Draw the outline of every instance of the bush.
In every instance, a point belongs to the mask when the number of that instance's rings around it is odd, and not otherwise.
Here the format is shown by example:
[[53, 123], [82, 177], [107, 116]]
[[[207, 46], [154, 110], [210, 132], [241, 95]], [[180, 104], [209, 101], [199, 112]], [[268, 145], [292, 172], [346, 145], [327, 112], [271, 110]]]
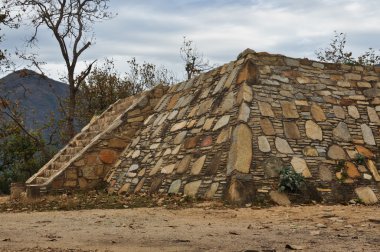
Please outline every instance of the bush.
[[291, 192], [296, 192], [300, 191], [301, 188], [304, 183], [304, 177], [300, 174], [296, 172], [290, 167], [283, 167], [280, 172], [280, 180], [278, 186], [278, 190], [282, 192], [286, 191]]

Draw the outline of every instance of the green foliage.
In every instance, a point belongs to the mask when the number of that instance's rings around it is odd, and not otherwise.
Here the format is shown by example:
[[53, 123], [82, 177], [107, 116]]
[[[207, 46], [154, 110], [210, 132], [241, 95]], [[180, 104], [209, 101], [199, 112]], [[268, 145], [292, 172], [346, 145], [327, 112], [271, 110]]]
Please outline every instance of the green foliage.
[[278, 186], [278, 190], [283, 192], [284, 191], [295, 192], [299, 191], [304, 183], [305, 183], [304, 178], [302, 175], [296, 172], [290, 167], [283, 167], [280, 172], [280, 180]]
[[371, 66], [375, 65], [380, 64], [380, 55], [376, 53], [376, 51], [372, 48], [370, 48], [362, 54], [356, 58], [352, 55], [354, 54], [350, 51], [346, 50], [346, 42], [347, 42], [345, 33], [339, 33], [336, 31], [334, 31], [335, 34], [328, 47], [315, 51], [315, 54], [319, 60], [323, 62], [334, 63], [346, 64], [351, 65], [356, 65]]
[[365, 156], [359, 153], [358, 152], [355, 156], [354, 162], [358, 165], [364, 165], [365, 163]]

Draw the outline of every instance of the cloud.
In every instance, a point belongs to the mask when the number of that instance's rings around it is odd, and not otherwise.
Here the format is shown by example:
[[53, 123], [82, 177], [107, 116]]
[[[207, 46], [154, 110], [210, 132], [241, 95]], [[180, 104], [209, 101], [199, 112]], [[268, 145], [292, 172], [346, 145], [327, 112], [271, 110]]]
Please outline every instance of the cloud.
[[[115, 57], [116, 65], [122, 72], [127, 70], [126, 60], [134, 56], [141, 61], [147, 61], [164, 65], [181, 75], [182, 67], [179, 52], [183, 35], [195, 41], [197, 48], [201, 52], [214, 63], [221, 64], [234, 60], [239, 52], [249, 47], [257, 51], [267, 51], [273, 53], [279, 53], [295, 57], [306, 57], [313, 58], [315, 49], [327, 46], [333, 35], [334, 30], [347, 33], [348, 43], [348, 48], [356, 54], [364, 51], [369, 47], [380, 48], [380, 18], [378, 14], [380, 10], [380, 0], [368, 0], [364, 1], [356, 0], [286, 0], [213, 0], [209, 1], [193, 0], [163, 0], [159, 1], [151, 0], [135, 0], [127, 1], [110, 1], [111, 10], [119, 13], [114, 19], [95, 24], [96, 44], [83, 55], [85, 60], [101, 59], [105, 57]], [[49, 70], [57, 68], [62, 61], [54, 41], [49, 33], [43, 32], [41, 38], [38, 52], [50, 65]], [[8, 37], [8, 45], [17, 44], [16, 40], [20, 39], [21, 35], [16, 32]]]

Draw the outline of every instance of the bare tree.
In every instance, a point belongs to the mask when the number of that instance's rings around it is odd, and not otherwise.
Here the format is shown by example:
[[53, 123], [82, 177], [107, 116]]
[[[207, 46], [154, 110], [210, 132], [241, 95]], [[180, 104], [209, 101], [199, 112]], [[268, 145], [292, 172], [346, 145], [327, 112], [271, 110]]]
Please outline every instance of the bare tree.
[[76, 98], [80, 87], [90, 73], [93, 65], [95, 61], [88, 63], [84, 69], [78, 71], [78, 61], [86, 50], [92, 45], [93, 37], [92, 28], [95, 22], [111, 18], [113, 14], [108, 11], [109, 5], [109, 0], [5, 0], [9, 7], [23, 12], [32, 25], [34, 32], [28, 42], [31, 44], [37, 43], [37, 35], [42, 27], [46, 27], [50, 31], [57, 42], [66, 67], [66, 81], [68, 82], [70, 91], [65, 121], [67, 134], [69, 138], [73, 137], [75, 133], [74, 121], [77, 102]]
[[353, 55], [352, 51], [347, 51], [346, 46], [346, 42], [347, 42], [345, 33], [339, 33], [336, 31], [334, 31], [334, 36], [330, 43], [328, 47], [315, 51], [315, 54], [320, 61], [324, 62], [345, 64], [354, 65], [373, 65], [380, 64], [380, 55], [376, 54], [376, 51], [372, 48], [370, 48], [362, 54], [356, 58]]
[[204, 58], [203, 54], [200, 54], [197, 49], [192, 40], [188, 40], [185, 35], [183, 38], [183, 43], [181, 47], [180, 48], [180, 53], [181, 57], [184, 62], [187, 79], [190, 79], [196, 75], [200, 73], [211, 69], [212, 68], [209, 63], [209, 61]]

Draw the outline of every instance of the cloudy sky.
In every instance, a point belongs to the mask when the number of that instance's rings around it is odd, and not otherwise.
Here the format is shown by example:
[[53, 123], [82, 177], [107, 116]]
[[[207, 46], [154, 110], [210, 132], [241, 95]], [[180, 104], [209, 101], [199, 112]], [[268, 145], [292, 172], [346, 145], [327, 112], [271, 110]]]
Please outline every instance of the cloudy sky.
[[[315, 50], [327, 46], [334, 34], [334, 30], [346, 33], [348, 42], [347, 48], [357, 54], [364, 51], [370, 47], [380, 49], [380, 0], [203, 0], [110, 0], [111, 10], [118, 14], [114, 19], [95, 24], [95, 30], [96, 43], [85, 53], [83, 60], [103, 59], [106, 57], [115, 59], [117, 69], [121, 72], [127, 71], [126, 61], [134, 56], [140, 61], [148, 61], [174, 70], [179, 78], [184, 78], [179, 51], [184, 35], [194, 41], [199, 51], [214, 64], [222, 64], [235, 59], [239, 52], [248, 47], [257, 51], [264, 51], [283, 54], [294, 57], [305, 57], [313, 59]], [[48, 75], [57, 78], [62, 71], [62, 60], [56, 43], [48, 32], [43, 31], [39, 39], [38, 54], [42, 60], [48, 63], [43, 67]], [[16, 31], [7, 31], [7, 39], [2, 46], [8, 48], [18, 47], [22, 49], [23, 42], [31, 29], [27, 27]]]

